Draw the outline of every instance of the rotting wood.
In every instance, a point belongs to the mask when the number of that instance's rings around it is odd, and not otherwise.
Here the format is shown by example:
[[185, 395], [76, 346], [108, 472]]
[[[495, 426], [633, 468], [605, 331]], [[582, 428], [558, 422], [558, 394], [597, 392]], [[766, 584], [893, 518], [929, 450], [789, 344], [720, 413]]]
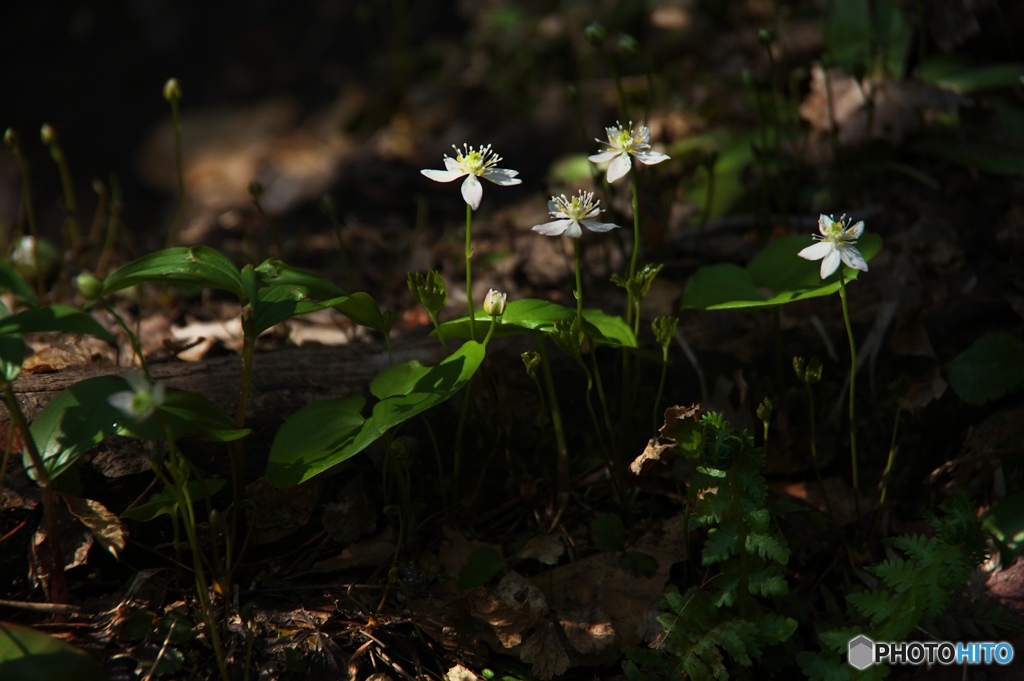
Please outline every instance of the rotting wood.
[[[316, 399], [340, 399], [356, 394], [368, 394], [369, 384], [376, 374], [388, 367], [388, 355], [381, 343], [323, 347], [307, 347], [259, 353], [254, 356], [252, 384], [246, 419], [283, 419]], [[237, 408], [241, 367], [241, 357], [232, 356], [208, 359], [198, 362], [173, 362], [151, 365], [152, 377], [170, 388], [188, 390], [201, 394], [229, 414]], [[30, 422], [61, 391], [82, 380], [103, 375], [119, 374], [131, 370], [122, 366], [103, 369], [67, 370], [56, 373], [19, 376], [13, 384], [14, 392], [27, 418]], [[444, 353], [436, 338], [396, 339], [393, 344], [393, 360], [395, 365], [415, 359], [429, 365], [443, 360]], [[8, 423], [9, 416], [5, 406], [0, 405], [0, 423]]]

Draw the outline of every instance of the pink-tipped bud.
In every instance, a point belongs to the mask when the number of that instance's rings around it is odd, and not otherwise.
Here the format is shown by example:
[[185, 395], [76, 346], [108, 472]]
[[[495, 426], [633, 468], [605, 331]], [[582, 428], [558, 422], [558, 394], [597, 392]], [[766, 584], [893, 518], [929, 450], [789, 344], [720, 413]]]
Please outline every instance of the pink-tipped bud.
[[483, 309], [487, 314], [495, 317], [500, 316], [505, 312], [506, 294], [490, 289], [486, 295], [483, 305]]

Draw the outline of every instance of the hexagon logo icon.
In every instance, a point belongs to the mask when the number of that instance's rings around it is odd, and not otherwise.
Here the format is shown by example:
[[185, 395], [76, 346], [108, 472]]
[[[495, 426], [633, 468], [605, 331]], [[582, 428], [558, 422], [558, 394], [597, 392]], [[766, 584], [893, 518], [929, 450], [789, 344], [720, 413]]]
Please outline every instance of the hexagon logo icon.
[[848, 647], [848, 663], [859, 670], [864, 670], [873, 663], [874, 653], [874, 642], [865, 636], [861, 635], [849, 641]]

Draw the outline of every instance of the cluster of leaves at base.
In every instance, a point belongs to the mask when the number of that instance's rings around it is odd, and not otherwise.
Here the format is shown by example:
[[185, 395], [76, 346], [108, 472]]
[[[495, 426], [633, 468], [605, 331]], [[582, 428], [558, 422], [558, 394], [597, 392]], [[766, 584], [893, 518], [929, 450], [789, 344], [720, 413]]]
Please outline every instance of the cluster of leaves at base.
[[[987, 598], [957, 599], [953, 597], [967, 587], [971, 572], [987, 558], [986, 537], [974, 507], [962, 492], [956, 492], [940, 504], [941, 517], [925, 512], [925, 518], [935, 530], [936, 536], [903, 535], [885, 540], [887, 544], [903, 552], [908, 557], [888, 560], [866, 569], [881, 579], [886, 587], [850, 594], [846, 598], [862, 616], [870, 620], [866, 625], [846, 626], [818, 633], [826, 653], [803, 652], [797, 658], [803, 671], [811, 680], [851, 678], [852, 669], [841, 659], [851, 639], [862, 633], [877, 641], [905, 641], [915, 630], [928, 632], [933, 639], [962, 640], [966, 638], [997, 639], [997, 630], [1012, 627], [1014, 623], [997, 608], [990, 605]], [[872, 679], [885, 677], [889, 670], [884, 665], [875, 665], [863, 671], [857, 678]]]
[[[734, 662], [748, 668], [761, 658], [763, 648], [786, 640], [797, 629], [796, 621], [761, 608], [759, 603], [751, 602], [748, 617], [739, 617], [733, 610], [741, 580], [741, 549], [745, 554], [748, 592], [763, 596], [781, 596], [788, 593], [788, 584], [772, 561], [785, 564], [790, 556], [787, 543], [775, 526], [766, 505], [768, 494], [766, 482], [759, 472], [765, 461], [764, 453], [745, 432], [731, 428], [720, 414], [705, 414], [700, 421], [702, 446], [686, 456], [698, 457], [690, 489], [702, 493], [689, 520], [690, 529], [709, 528], [702, 555], [702, 565], [721, 564], [720, 572], [711, 582], [715, 592], [692, 587], [682, 594], [676, 586], [669, 586], [657, 605], [662, 612], [657, 619], [665, 631], [651, 648], [626, 648], [623, 668], [630, 681], [651, 681], [662, 678], [680, 678], [681, 672], [696, 680], [729, 678], [723, 652]], [[740, 536], [746, 536], [742, 548]]]

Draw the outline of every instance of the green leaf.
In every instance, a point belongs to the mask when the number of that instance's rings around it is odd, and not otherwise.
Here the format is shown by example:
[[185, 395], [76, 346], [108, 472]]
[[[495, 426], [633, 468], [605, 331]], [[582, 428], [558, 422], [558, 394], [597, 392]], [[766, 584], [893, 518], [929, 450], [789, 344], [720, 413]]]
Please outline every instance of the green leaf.
[[373, 407], [371, 416], [363, 421], [361, 416], [362, 398], [314, 402], [290, 417], [279, 431], [272, 445], [266, 476], [270, 483], [280, 488], [298, 484], [361, 451], [391, 428], [448, 399], [468, 382], [484, 358], [484, 348], [481, 344], [469, 341], [437, 366], [425, 367], [416, 361], [395, 366], [380, 373], [371, 384], [371, 392], [381, 400]]
[[4, 379], [9, 382], [14, 380], [20, 373], [21, 371], [26, 349], [24, 342], [21, 337], [15, 336], [0, 336], [0, 369], [3, 373]]
[[293, 287], [301, 287], [307, 290], [311, 296], [321, 299], [325, 299], [345, 296], [346, 292], [329, 280], [319, 275], [299, 268], [293, 267], [279, 260], [269, 258], [254, 269], [260, 287], [284, 286]]
[[651, 578], [656, 575], [659, 569], [659, 564], [656, 558], [646, 553], [638, 551], [626, 551], [621, 554], [617, 563], [620, 568], [629, 573], [638, 577]]
[[370, 328], [383, 333], [386, 325], [386, 321], [378, 306], [371, 296], [362, 292], [355, 292], [341, 302], [334, 305], [336, 309], [357, 324]]
[[959, 397], [968, 403], [978, 405], [997, 399], [1020, 384], [1024, 377], [1024, 343], [1007, 333], [1000, 332], [984, 335], [947, 364], [946, 369], [950, 385]]
[[[790, 235], [778, 239], [771, 243], [744, 268], [731, 264], [720, 264], [700, 268], [689, 280], [683, 294], [681, 305], [682, 309], [752, 309], [769, 307], [797, 300], [833, 294], [840, 288], [838, 271], [823, 281], [820, 277], [820, 261], [809, 261], [797, 256], [799, 251], [815, 242], [810, 235]], [[881, 250], [882, 240], [877, 234], [864, 233], [856, 245], [866, 260], [870, 260]], [[856, 279], [860, 272], [841, 265], [847, 281]]]
[[[116, 431], [116, 421], [124, 419], [122, 414], [108, 403], [108, 397], [114, 393], [129, 389], [124, 379], [118, 376], [101, 376], [84, 380], [62, 391], [40, 412], [29, 428], [31, 434], [39, 450], [48, 477], [52, 479], [70, 466], [80, 455]], [[26, 448], [23, 454], [23, 461], [26, 472], [34, 479], [39, 480]]]
[[24, 280], [20, 274], [12, 264], [7, 259], [0, 259], [0, 290], [8, 290], [12, 292], [16, 298], [34, 307], [38, 306], [38, 301], [32, 289]]
[[[214, 403], [197, 393], [189, 391], [168, 389], [163, 403], [159, 409], [164, 416], [175, 438], [185, 435], [197, 435], [208, 441], [221, 442], [230, 442], [244, 437], [250, 433], [251, 429], [235, 429], [234, 419]], [[135, 438], [161, 441], [166, 439], [158, 420], [152, 417], [141, 423], [134, 422], [118, 411], [117, 434]]]
[[105, 279], [101, 297], [145, 282], [152, 282], [209, 287], [228, 291], [241, 298], [246, 294], [238, 268], [225, 256], [216, 250], [205, 246], [194, 246], [187, 248], [171, 248], [144, 256], [118, 269]]
[[617, 515], [610, 513], [601, 513], [591, 522], [591, 530], [596, 548], [603, 551], [614, 551], [621, 550], [625, 543], [625, 527], [621, 518]]
[[111, 336], [97, 321], [87, 314], [71, 307], [56, 305], [31, 309], [0, 319], [0, 335], [20, 335], [39, 332], [57, 332], [87, 334], [106, 340], [111, 340]]
[[[166, 488], [154, 494], [146, 501], [122, 513], [121, 518], [129, 519], [141, 522], [147, 522], [165, 514], [175, 514], [177, 510], [177, 504], [171, 491]], [[186, 485], [190, 497], [194, 502], [205, 498], [203, 488], [205, 484], [206, 491], [211, 497], [221, 490], [225, 484], [225, 480], [212, 478], [204, 480], [191, 480]]]
[[[520, 299], [507, 302], [504, 313], [495, 328], [492, 338], [506, 337], [533, 331], [552, 332], [556, 321], [572, 321], [576, 316], [576, 311], [558, 304], [538, 299]], [[636, 339], [621, 317], [611, 316], [598, 309], [583, 310], [585, 333], [598, 342], [611, 347], [636, 347]], [[445, 338], [470, 338], [469, 316], [441, 324], [441, 332]], [[486, 333], [491, 321], [491, 316], [481, 309], [475, 312], [477, 334]], [[430, 334], [436, 337], [436, 330]]]
[[258, 335], [277, 324], [291, 318], [339, 305], [345, 301], [345, 297], [333, 298], [323, 302], [309, 300], [310, 290], [298, 286], [282, 285], [263, 288], [258, 291], [258, 301], [254, 308], [253, 317], [253, 332]]
[[353, 396], [339, 400], [317, 400], [302, 408], [286, 420], [279, 429], [272, 444], [265, 476], [272, 485], [283, 488], [297, 485], [360, 451], [350, 447], [365, 421], [360, 412], [366, 400], [360, 396]]
[[1024, 492], [1019, 492], [998, 501], [982, 515], [984, 529], [990, 532], [1012, 552], [1016, 555], [1024, 548]]
[[465, 591], [485, 585], [505, 568], [505, 561], [494, 547], [487, 545], [476, 549], [469, 555], [467, 564], [460, 571], [457, 584], [460, 591]]
[[1024, 72], [1024, 64], [998, 64], [976, 67], [964, 61], [962, 57], [937, 53], [927, 58], [918, 68], [918, 75], [924, 81], [962, 95], [967, 95], [983, 90], [1014, 87], [1020, 84], [1020, 77]]
[[105, 677], [100, 664], [86, 653], [60, 640], [30, 628], [0, 621], [0, 677], [6, 681], [30, 681], [38, 679], [60, 679], [64, 681], [102, 681]]

